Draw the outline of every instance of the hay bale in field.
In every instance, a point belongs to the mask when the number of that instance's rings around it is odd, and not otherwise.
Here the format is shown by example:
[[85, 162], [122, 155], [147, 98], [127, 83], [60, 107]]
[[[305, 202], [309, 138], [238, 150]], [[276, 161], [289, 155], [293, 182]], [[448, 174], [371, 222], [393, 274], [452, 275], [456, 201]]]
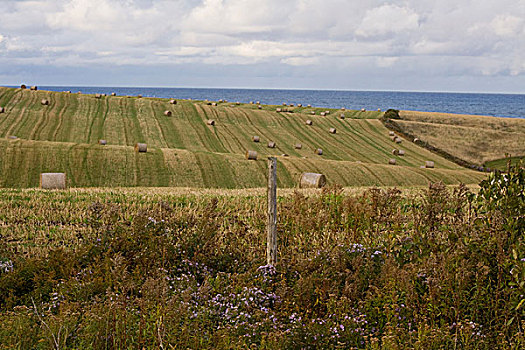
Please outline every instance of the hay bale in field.
[[399, 150], [397, 149], [393, 149], [392, 152], [392, 154], [397, 156], [398, 154], [399, 156]]
[[116, 94], [117, 93], [113, 92], [112, 91], [111, 96], [116, 96]]
[[40, 176], [40, 188], [45, 189], [65, 189], [66, 187], [66, 177], [65, 173], [41, 173]]
[[216, 102], [212, 102], [211, 105], [213, 106], [217, 106], [217, 103]]
[[329, 131], [331, 134], [336, 134], [336, 129], [334, 128], [330, 128]]
[[311, 108], [312, 107], [309, 103], [307, 106], [307, 108]]
[[[77, 94], [79, 94], [79, 95], [83, 93], [80, 91], [78, 91]], [[128, 95], [128, 97], [129, 97], [129, 96]]]
[[108, 95], [104, 93], [103, 92], [102, 96], [105, 97]]
[[281, 108], [277, 108], [276, 111], [277, 112], [279, 113], [283, 111], [282, 110]]
[[302, 144], [300, 143], [296, 143], [295, 145], [295, 149], [302, 149]]
[[396, 159], [390, 158], [388, 163], [391, 165], [396, 165]]
[[345, 107], [342, 107], [341, 110], [344, 111], [346, 110]]
[[402, 141], [403, 140], [399, 137], [396, 137], [394, 141], [395, 143], [400, 144]]
[[142, 96], [143, 95], [139, 94], [138, 93], [137, 98], [142, 98]]
[[207, 125], [214, 126], [215, 126], [215, 120], [207, 120]]
[[103, 96], [101, 94], [97, 93], [95, 94], [95, 98], [99, 99]]
[[340, 119], [345, 119], [345, 114], [340, 114]]
[[315, 111], [311, 111], [311, 115], [315, 115]]
[[395, 136], [395, 135], [394, 131], [389, 131], [389, 135], [390, 137]]
[[24, 84], [21, 84], [20, 88], [22, 89], [26, 89], [28, 87]]
[[262, 106], [260, 105], [257, 106], [258, 109], [262, 109]]
[[72, 93], [70, 92], [72, 91], [68, 90], [66, 91], [65, 92], [65, 93], [70, 94]]
[[289, 104], [289, 107], [294, 107], [294, 106], [293, 102], [292, 104]]
[[[219, 99], [218, 102], [221, 103], [225, 101], [223, 99]], [[171, 101], [170, 102], [171, 104]]]
[[100, 139], [98, 142], [99, 145], [106, 145], [107, 143], [107, 141], [103, 139]]
[[400, 155], [398, 156], [404, 156], [405, 155], [405, 151], [403, 150], [399, 150], [398, 154]]
[[299, 185], [300, 188], [321, 188], [325, 186], [326, 184], [326, 179], [325, 175], [317, 173], [303, 173], [300, 178]]
[[296, 105], [298, 106], [296, 107], [302, 107], [302, 104], [300, 103]]
[[376, 110], [379, 112], [381, 112], [381, 109], [379, 108]]
[[425, 164], [425, 168], [434, 168], [435, 165], [433, 161], [426, 161]]
[[171, 117], [172, 116], [172, 112], [168, 110], [166, 110], [165, 112], [164, 110], [164, 115], [168, 117]]
[[322, 155], [323, 154], [323, 150], [319, 148], [315, 149], [314, 153], [318, 155]]
[[287, 106], [287, 103], [285, 102], [284, 101], [282, 105], [284, 106]]
[[361, 112], [365, 112], [366, 110], [367, 109], [363, 108], [362, 107]]
[[32, 91], [37, 91], [38, 89], [38, 87], [36, 86], [31, 86], [30, 89]]
[[313, 124], [312, 120], [306, 120], [306, 125], [311, 125], [309, 126], [313, 125]]
[[276, 147], [276, 143], [272, 141], [269, 141], [267, 147], [270, 148], [274, 148]]
[[259, 105], [261, 104], [260, 101], [256, 101], [256, 104]]
[[171, 104], [177, 104], [177, 101], [174, 99], [172, 99], [168, 102]]
[[326, 115], [329, 115], [330, 113], [329, 109], [328, 111], [327, 109], [325, 112]]
[[4, 107], [0, 107], [0, 113], [4, 113], [5, 112], [5, 108]]
[[42, 105], [49, 105], [49, 100], [45, 99], [42, 99], [41, 102]]
[[247, 152], [246, 150], [245, 156], [247, 160], [257, 160], [258, 153], [256, 151], [248, 150]]
[[420, 141], [419, 138], [414, 138], [413, 142], [416, 143]]
[[325, 112], [321, 112], [320, 115], [321, 116], [326, 116], [326, 113]]
[[239, 102], [234, 103], [237, 105], [238, 105], [242, 104]]
[[134, 148], [136, 152], [142, 153], [146, 153], [147, 151], [147, 144], [143, 143], [136, 143]]
[[252, 101], [250, 101], [249, 104], [254, 104], [254, 102]]
[[260, 137], [255, 135], [256, 136], [252, 136], [252, 141], [258, 143], [260, 141]]

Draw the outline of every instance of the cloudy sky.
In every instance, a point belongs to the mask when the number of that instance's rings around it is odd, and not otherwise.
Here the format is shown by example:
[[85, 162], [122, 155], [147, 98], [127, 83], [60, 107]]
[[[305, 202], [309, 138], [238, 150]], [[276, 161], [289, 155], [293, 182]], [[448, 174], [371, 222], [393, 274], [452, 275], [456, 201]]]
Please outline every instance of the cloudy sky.
[[398, 1], [354, 0], [18, 0], [0, 0], [0, 85], [36, 84], [53, 85], [284, 88], [318, 89], [498, 92], [525, 93], [525, 0], [440, 0], [432, 1], [410, 0]]

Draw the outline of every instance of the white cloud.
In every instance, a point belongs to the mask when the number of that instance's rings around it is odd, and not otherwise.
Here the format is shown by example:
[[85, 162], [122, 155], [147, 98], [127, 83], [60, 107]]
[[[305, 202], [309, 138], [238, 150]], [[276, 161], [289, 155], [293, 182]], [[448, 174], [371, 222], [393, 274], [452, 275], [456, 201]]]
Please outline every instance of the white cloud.
[[2, 2], [3, 13], [0, 22], [0, 65], [25, 68], [28, 64], [79, 67], [91, 67], [102, 64], [121, 66], [156, 66], [191, 64], [204, 66], [227, 65], [265, 65], [265, 74], [279, 76], [287, 69], [296, 71], [306, 66], [310, 75], [315, 71], [336, 75], [375, 74], [374, 69], [380, 69], [382, 76], [401, 74], [453, 76], [496, 75], [521, 76], [525, 73], [525, 0], [443, 0], [432, 2], [413, 0], [366, 0], [358, 1], [336, 0], [48, 0], [15, 1], [6, 0]]

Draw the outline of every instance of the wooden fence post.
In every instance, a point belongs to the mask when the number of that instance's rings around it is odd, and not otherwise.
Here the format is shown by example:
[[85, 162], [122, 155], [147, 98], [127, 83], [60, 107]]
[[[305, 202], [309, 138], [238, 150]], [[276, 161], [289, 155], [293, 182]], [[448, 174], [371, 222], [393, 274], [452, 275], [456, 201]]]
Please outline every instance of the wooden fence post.
[[277, 186], [276, 171], [277, 159], [274, 157], [268, 157], [268, 205], [267, 230], [267, 265], [275, 266], [277, 259], [277, 199], [276, 190]]

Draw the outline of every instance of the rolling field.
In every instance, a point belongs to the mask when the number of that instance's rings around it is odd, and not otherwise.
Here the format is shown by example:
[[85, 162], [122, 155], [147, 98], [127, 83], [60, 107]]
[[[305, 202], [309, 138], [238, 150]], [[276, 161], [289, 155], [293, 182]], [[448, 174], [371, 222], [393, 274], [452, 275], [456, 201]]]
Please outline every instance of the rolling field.
[[[482, 116], [474, 116], [424, 112], [400, 111], [401, 120], [394, 120], [406, 134], [418, 136], [421, 140], [450, 154], [473, 164], [482, 165], [488, 162], [500, 160], [508, 155], [525, 156], [525, 120], [514, 118], [498, 118]], [[507, 164], [503, 159], [500, 163]]]
[[[329, 183], [337, 183], [344, 186], [425, 185], [430, 181], [442, 181], [448, 184], [463, 183], [478, 183], [485, 175], [467, 170], [406, 140], [400, 146], [393, 143], [388, 136], [388, 131], [379, 120], [380, 112], [341, 111], [332, 109], [328, 116], [320, 117], [321, 108], [294, 107], [294, 113], [277, 113], [274, 106], [264, 106], [260, 111], [255, 105], [223, 103], [213, 107], [201, 101], [179, 100], [175, 106], [164, 99], [108, 96], [97, 99], [92, 95], [72, 94], [4, 88], [0, 88], [0, 105], [6, 109], [0, 118], [0, 187], [33, 187], [38, 185], [40, 172], [66, 172], [71, 187], [93, 187], [164, 186], [187, 187], [232, 188], [264, 187], [266, 181], [266, 156], [278, 156], [278, 185], [282, 187], [295, 187], [299, 174], [308, 171], [325, 173]], [[148, 146], [148, 153], [135, 153], [133, 147], [136, 142], [145, 142]], [[259, 161], [246, 161], [243, 154], [248, 150], [259, 152]], [[427, 159], [435, 162], [435, 169], [419, 169]], [[391, 151], [395, 148], [405, 149], [405, 157], [392, 156]], [[387, 165], [389, 158], [396, 158], [397, 166]], [[99, 139], [107, 139], [108, 145], [102, 146], [97, 144]], [[314, 155], [315, 148], [323, 149], [323, 156]], [[251, 140], [254, 135], [260, 136], [261, 142], [255, 143]], [[215, 126], [205, 125], [208, 119], [216, 120]], [[51, 102], [47, 107], [39, 103], [44, 98]], [[276, 148], [267, 148], [268, 141], [276, 142]], [[332, 126], [337, 129], [336, 135], [327, 132]], [[169, 118], [163, 114], [168, 109], [174, 114]], [[314, 121], [312, 127], [305, 124], [307, 119]], [[302, 143], [302, 149], [294, 149], [296, 143]], [[338, 118], [342, 112], [347, 119]]]

